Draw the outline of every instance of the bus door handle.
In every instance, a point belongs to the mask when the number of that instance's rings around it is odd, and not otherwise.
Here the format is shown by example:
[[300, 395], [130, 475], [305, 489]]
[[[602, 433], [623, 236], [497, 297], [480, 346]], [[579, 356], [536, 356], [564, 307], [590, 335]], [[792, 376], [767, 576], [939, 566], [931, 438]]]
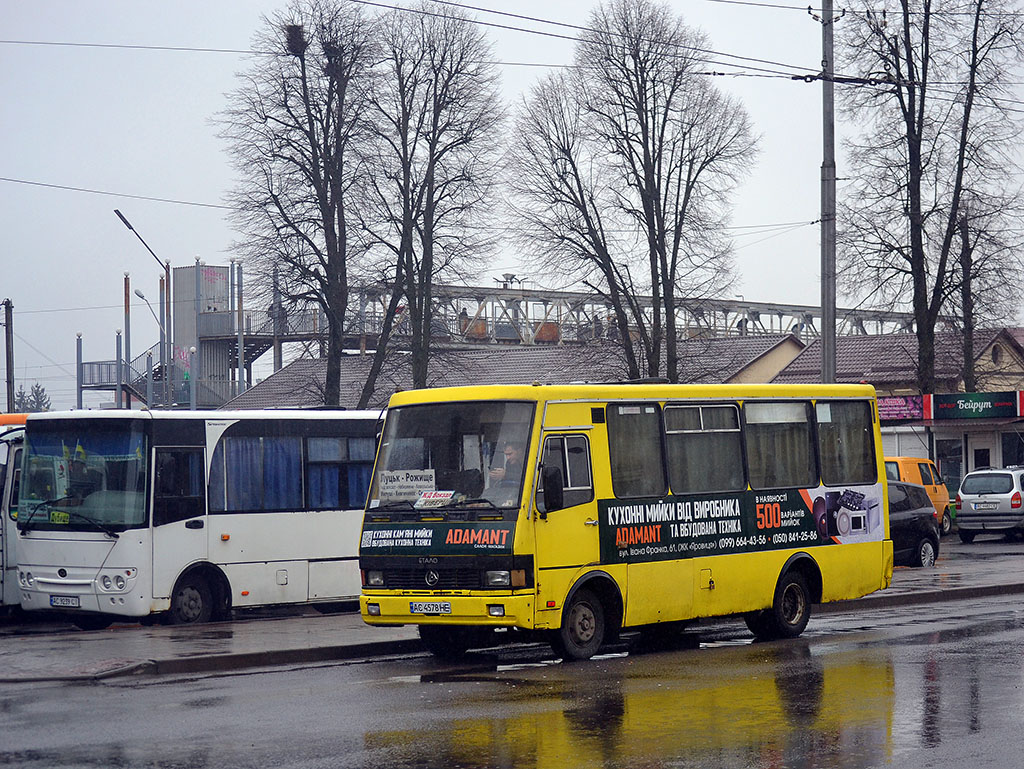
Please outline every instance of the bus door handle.
[[204, 523], [202, 519], [193, 519], [185, 522], [185, 528], [190, 529], [201, 529], [204, 527]]
[[598, 520], [592, 519], [587, 519], [584, 523], [584, 525], [593, 526], [597, 526], [598, 524]]

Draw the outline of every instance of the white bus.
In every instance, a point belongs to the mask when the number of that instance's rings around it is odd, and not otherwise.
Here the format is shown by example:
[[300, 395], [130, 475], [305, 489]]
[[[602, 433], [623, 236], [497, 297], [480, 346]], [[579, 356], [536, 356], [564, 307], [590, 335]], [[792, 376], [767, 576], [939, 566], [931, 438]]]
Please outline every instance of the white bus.
[[120, 617], [145, 618], [160, 614], [170, 623], [194, 623], [225, 617], [234, 608], [277, 604], [328, 603], [358, 599], [360, 591], [357, 552], [362, 513], [374, 459], [379, 411], [248, 411], [174, 412], [78, 411], [31, 415], [27, 421], [18, 515], [18, 583], [21, 607], [29, 611], [61, 611], [82, 628], [103, 628]]
[[17, 579], [17, 535], [16, 524], [18, 485], [20, 474], [20, 461], [24, 431], [21, 426], [25, 421], [25, 414], [0, 414], [0, 519], [0, 593], [0, 611], [7, 613], [12, 608], [18, 606], [20, 600]]

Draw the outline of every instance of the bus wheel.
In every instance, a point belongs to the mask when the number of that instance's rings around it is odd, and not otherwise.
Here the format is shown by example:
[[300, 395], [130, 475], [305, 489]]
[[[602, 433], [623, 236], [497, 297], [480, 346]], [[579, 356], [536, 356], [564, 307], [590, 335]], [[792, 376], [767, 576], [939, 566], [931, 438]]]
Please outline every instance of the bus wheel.
[[781, 577], [776, 589], [773, 604], [768, 614], [768, 624], [773, 636], [777, 638], [795, 638], [801, 634], [808, 623], [811, 612], [811, 603], [810, 592], [805, 579], [802, 574], [796, 571], [789, 571]]
[[766, 610], [748, 613], [744, 617], [745, 623], [750, 631], [757, 639], [764, 640], [769, 640], [772, 636], [770, 624], [770, 612]]
[[113, 622], [113, 617], [100, 614], [84, 615], [76, 616], [72, 619], [72, 623], [81, 630], [89, 631], [94, 630], [102, 630], [108, 628]]
[[441, 659], [453, 661], [461, 659], [467, 651], [471, 644], [473, 633], [471, 629], [458, 627], [430, 625], [419, 625], [419, 633], [421, 641], [430, 653]]
[[586, 660], [593, 656], [604, 642], [605, 622], [603, 607], [596, 595], [589, 590], [583, 589], [577, 592], [563, 612], [562, 624], [554, 639], [552, 646], [556, 654], [566, 660]]
[[211, 589], [201, 575], [191, 574], [181, 578], [174, 588], [171, 598], [171, 605], [168, 615], [169, 624], [189, 624], [206, 622], [210, 621], [213, 610], [213, 601]]

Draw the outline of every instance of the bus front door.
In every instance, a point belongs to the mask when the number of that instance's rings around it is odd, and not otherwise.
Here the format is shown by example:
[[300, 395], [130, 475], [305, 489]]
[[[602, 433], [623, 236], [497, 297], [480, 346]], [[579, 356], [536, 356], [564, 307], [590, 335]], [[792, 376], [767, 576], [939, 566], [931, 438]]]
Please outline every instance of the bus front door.
[[558, 611], [572, 580], [584, 567], [600, 563], [599, 529], [595, 504], [588, 434], [548, 433], [544, 436], [541, 473], [556, 467], [560, 470], [562, 499], [560, 509], [547, 509], [551, 502], [546, 502], [543, 479], [537, 485], [535, 532], [537, 568], [540, 593], [538, 599], [541, 609], [538, 619], [543, 622], [544, 607], [552, 602], [554, 610]]
[[153, 595], [157, 598], [168, 598], [178, 577], [189, 564], [207, 560], [209, 535], [205, 492], [206, 486], [204, 448], [157, 447], [154, 451], [153, 549]]

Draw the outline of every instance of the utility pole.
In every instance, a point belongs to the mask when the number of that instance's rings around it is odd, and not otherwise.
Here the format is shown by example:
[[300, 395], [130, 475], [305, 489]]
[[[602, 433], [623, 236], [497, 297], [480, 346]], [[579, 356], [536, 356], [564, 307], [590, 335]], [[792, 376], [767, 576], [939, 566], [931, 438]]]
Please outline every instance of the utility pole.
[[4, 309], [5, 342], [6, 358], [6, 380], [7, 412], [13, 412], [15, 400], [14, 385], [14, 363], [13, 330], [13, 304], [10, 298], [3, 299]]
[[833, 0], [823, 0], [820, 22], [822, 26], [823, 144], [823, 158], [821, 169], [821, 311], [822, 318], [821, 339], [822, 356], [821, 377], [822, 383], [834, 383], [836, 379], [836, 174], [835, 149]]

